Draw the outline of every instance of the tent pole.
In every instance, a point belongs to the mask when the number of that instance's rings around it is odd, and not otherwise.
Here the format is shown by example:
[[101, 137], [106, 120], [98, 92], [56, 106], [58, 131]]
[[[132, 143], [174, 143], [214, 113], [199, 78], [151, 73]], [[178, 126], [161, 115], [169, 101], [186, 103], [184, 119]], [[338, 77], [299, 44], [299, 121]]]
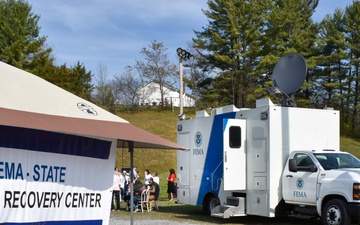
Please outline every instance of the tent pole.
[[134, 143], [133, 141], [129, 141], [128, 143], [129, 147], [130, 157], [130, 169], [131, 167], [130, 176], [130, 211], [130, 225], [133, 225], [134, 215], [133, 205], [134, 193], [134, 184], [133, 186], [134, 178], [133, 169], [134, 165], [133, 158], [134, 147]]

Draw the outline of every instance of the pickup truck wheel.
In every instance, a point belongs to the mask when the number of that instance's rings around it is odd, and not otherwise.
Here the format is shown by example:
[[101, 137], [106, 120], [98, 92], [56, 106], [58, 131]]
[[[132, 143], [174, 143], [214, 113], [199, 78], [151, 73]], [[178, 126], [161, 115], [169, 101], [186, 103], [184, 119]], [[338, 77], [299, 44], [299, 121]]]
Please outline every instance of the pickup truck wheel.
[[346, 204], [343, 200], [339, 199], [333, 199], [326, 203], [322, 213], [323, 223], [325, 225], [349, 225], [350, 223], [350, 219], [347, 205]]

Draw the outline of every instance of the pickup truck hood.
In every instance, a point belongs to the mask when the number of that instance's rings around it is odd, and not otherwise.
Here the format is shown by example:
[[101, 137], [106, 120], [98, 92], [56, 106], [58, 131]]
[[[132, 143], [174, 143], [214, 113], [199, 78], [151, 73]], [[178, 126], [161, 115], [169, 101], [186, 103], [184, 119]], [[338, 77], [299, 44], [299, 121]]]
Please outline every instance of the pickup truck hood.
[[320, 179], [328, 179], [330, 178], [343, 179], [360, 182], [360, 168], [343, 168], [339, 169], [334, 169], [323, 171], [320, 174]]
[[327, 195], [336, 194], [343, 196], [347, 199], [348, 202], [353, 202], [352, 194], [353, 190], [353, 183], [360, 183], [360, 169], [354, 168], [343, 168], [341, 169], [335, 169], [322, 171], [319, 173], [319, 177], [318, 181], [322, 188], [319, 194], [319, 197], [322, 198]]

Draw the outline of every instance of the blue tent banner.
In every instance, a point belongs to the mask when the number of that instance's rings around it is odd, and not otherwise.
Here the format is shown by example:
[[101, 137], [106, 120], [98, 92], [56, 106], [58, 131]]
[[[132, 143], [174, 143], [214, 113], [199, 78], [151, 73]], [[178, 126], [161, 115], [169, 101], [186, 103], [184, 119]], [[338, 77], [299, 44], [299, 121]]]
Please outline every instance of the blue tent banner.
[[0, 224], [7, 224], [94, 224], [108, 224], [110, 213], [110, 205], [113, 170], [116, 141], [99, 139], [74, 135], [6, 126], [0, 126]]

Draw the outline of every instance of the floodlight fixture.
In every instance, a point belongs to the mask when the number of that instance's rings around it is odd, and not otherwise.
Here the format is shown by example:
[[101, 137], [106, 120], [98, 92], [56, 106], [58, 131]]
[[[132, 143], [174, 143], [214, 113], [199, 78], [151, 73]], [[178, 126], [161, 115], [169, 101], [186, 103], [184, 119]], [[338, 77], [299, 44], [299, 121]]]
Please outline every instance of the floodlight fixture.
[[182, 48], [178, 47], [180, 48], [177, 48], [177, 52], [178, 54], [182, 52]]
[[179, 47], [176, 51], [177, 51], [177, 55], [178, 55], [180, 59], [185, 60], [185, 61], [191, 58], [192, 56], [191, 54], [184, 49], [183, 49]]

